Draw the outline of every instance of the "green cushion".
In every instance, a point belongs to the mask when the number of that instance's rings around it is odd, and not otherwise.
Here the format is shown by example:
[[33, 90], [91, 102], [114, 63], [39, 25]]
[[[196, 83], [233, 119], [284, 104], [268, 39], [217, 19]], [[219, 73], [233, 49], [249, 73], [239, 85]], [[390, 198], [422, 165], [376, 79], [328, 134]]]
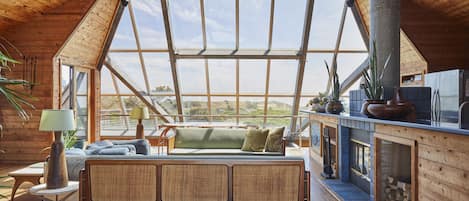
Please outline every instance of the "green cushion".
[[239, 149], [242, 147], [247, 130], [245, 129], [241, 129], [205, 128], [176, 128], [175, 144], [175, 148], [183, 148], [206, 149]]
[[247, 151], [262, 152], [264, 149], [265, 144], [267, 136], [270, 130], [266, 129], [248, 129], [248, 131], [245, 138], [244, 143], [241, 149], [243, 151]]
[[266, 140], [265, 147], [265, 151], [268, 152], [281, 152], [282, 150], [282, 146], [281, 144], [285, 127], [280, 127], [282, 128], [275, 128], [270, 130]]

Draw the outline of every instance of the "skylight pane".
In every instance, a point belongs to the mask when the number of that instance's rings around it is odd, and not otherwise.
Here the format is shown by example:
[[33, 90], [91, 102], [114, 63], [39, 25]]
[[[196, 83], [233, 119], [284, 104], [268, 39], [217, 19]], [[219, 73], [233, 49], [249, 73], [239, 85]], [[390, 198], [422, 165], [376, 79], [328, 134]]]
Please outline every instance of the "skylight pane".
[[206, 29], [207, 45], [208, 49], [234, 49], [235, 47], [236, 32], [235, 29], [235, 1], [228, 1], [208, 0], [204, 1], [205, 7], [205, 17]]
[[117, 29], [114, 36], [110, 49], [137, 49], [135, 38], [135, 37], [132, 26], [128, 8], [125, 8]]
[[145, 92], [146, 91], [145, 82], [143, 78], [143, 74], [138, 54], [136, 53], [110, 53], [107, 55], [111, 58], [111, 63], [115, 69], [116, 68], [120, 73], [122, 73], [124, 78], [130, 82], [137, 90]]
[[367, 53], [343, 53], [338, 55], [337, 60], [338, 67], [337, 68], [337, 72], [339, 76], [339, 79], [341, 83], [361, 64], [364, 62], [368, 55]]
[[181, 88], [182, 94], [206, 94], [207, 92], [206, 86], [205, 65], [205, 60], [179, 60], [177, 64], [177, 68], [179, 76], [179, 81], [181, 84]]
[[117, 135], [121, 135], [126, 128], [125, 119], [122, 115], [123, 114], [120, 108], [120, 102], [118, 96], [101, 96], [101, 108], [100, 113], [101, 121], [100, 125], [101, 129], [101, 135], [104, 136]]
[[306, 0], [299, 0], [291, 1], [282, 0], [278, 1], [275, 1], [274, 20], [273, 30], [272, 49], [292, 49], [299, 50], [301, 43], [305, 14]]
[[270, 14], [271, 0], [239, 0], [239, 41], [240, 49], [267, 49], [268, 45], [268, 38]]
[[295, 91], [296, 77], [297, 77], [298, 61], [296, 60], [272, 60], [271, 62], [270, 71], [269, 94], [284, 94], [293, 95]]
[[269, 128], [270, 127], [287, 127], [287, 130], [291, 122], [291, 118], [289, 117], [285, 117], [281, 118], [267, 118], [265, 127]]
[[175, 49], [188, 49], [193, 48], [198, 49], [202, 49], [203, 45], [202, 34], [202, 28], [200, 8], [200, 1], [196, 0], [169, 0], [169, 11], [174, 45], [175, 43]]
[[160, 105], [168, 114], [172, 115], [176, 115], [177, 113], [177, 105], [175, 96], [152, 96], [152, 100]]
[[236, 122], [236, 118], [232, 115], [236, 115], [236, 101], [235, 97], [227, 96], [226, 97], [212, 96], [211, 99], [211, 107], [212, 115], [223, 115], [223, 117], [213, 117], [213, 121], [218, 122]]
[[269, 97], [268, 100], [268, 104], [267, 115], [291, 115], [292, 113], [293, 97]]
[[174, 84], [173, 82], [171, 68], [168, 54], [164, 53], [143, 53], [143, 56], [150, 84], [151, 94], [175, 94], [174, 88]]
[[267, 60], [240, 60], [239, 69], [239, 77], [240, 94], [265, 94], [266, 82], [266, 70]]
[[134, 10], [135, 18], [136, 23], [140, 41], [140, 45], [142, 49], [167, 49], [167, 45], [165, 31], [162, 14], [161, 7], [161, 0], [146, 0], [144, 1], [132, 1], [132, 5]]
[[183, 111], [184, 115], [190, 115], [185, 117], [184, 118], [185, 121], [208, 121], [208, 118], [209, 117], [205, 116], [209, 114], [208, 109], [208, 104], [207, 106], [208, 98], [205, 96], [194, 96], [196, 97], [190, 96], [182, 96]]
[[110, 71], [105, 67], [103, 67], [101, 71], [101, 94], [116, 94], [115, 88], [114, 87], [113, 82]]
[[340, 1], [334, 0], [335, 1], [327, 0], [315, 0], [310, 34], [309, 45], [309, 49], [334, 49], [336, 42], [337, 35], [339, 27], [342, 10], [344, 5], [344, 1]]
[[264, 108], [265, 98], [263, 97], [240, 97], [239, 100], [239, 111], [240, 115], [263, 116], [264, 114]]
[[351, 9], [348, 9], [344, 26], [343, 34], [341, 42], [340, 49], [353, 49], [366, 50], [366, 47], [364, 43], [356, 22], [352, 12]]
[[208, 63], [209, 67], [210, 93], [214, 94], [235, 94], [236, 90], [236, 60], [209, 60]]
[[333, 54], [311, 53], [307, 55], [307, 59], [304, 74], [302, 89], [302, 95], [318, 95], [319, 92], [324, 92], [326, 89], [328, 78], [328, 74], [325, 65], [324, 61], [325, 59], [330, 67]]

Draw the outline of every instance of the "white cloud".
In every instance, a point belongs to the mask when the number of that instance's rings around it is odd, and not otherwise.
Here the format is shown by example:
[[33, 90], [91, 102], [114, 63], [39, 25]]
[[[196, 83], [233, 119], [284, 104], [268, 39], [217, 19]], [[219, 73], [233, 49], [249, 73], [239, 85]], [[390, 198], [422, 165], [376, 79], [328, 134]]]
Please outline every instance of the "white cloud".
[[136, 0], [131, 2], [134, 8], [144, 12], [148, 14], [149, 15], [157, 17], [161, 17], [162, 13], [160, 2], [156, 0]]

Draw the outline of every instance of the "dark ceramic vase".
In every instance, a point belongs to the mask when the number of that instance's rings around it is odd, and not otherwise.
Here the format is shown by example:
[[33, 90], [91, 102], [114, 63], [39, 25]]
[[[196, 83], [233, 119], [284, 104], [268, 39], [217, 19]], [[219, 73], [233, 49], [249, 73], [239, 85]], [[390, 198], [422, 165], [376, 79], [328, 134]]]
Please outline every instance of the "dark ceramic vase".
[[344, 109], [343, 104], [339, 101], [331, 101], [326, 104], [326, 112], [332, 114], [339, 114], [344, 111]]
[[402, 99], [400, 92], [400, 88], [396, 88], [395, 91], [394, 97], [385, 104], [369, 104], [367, 107], [368, 112], [372, 117], [380, 119], [393, 120], [415, 121], [415, 115], [408, 115], [415, 112], [415, 108], [412, 103], [409, 102]]
[[362, 103], [361, 113], [368, 117], [373, 118], [373, 116], [368, 110], [369, 105], [374, 104], [383, 104], [383, 106], [386, 102], [383, 100], [364, 100], [363, 105]]

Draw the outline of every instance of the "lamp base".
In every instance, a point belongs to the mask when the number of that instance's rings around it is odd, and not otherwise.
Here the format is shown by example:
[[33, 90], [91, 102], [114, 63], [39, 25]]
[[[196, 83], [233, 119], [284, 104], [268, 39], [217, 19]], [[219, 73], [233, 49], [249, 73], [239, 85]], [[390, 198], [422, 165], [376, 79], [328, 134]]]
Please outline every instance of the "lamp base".
[[144, 132], [144, 128], [142, 122], [141, 118], [140, 120], [139, 118], [136, 130], [136, 139], [145, 139]]
[[48, 167], [46, 187], [48, 189], [54, 189], [66, 187], [68, 184], [68, 176], [66, 163], [64, 146], [62, 138], [62, 131], [54, 131], [54, 137], [55, 139], [51, 146], [50, 157], [48, 163]]

